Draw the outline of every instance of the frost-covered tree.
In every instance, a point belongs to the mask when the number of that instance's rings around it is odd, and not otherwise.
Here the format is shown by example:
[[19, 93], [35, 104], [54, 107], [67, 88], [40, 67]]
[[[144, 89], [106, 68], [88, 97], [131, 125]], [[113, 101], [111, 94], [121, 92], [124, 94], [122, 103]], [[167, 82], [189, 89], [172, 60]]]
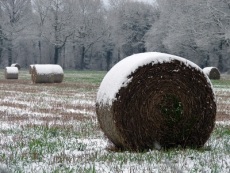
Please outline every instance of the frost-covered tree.
[[229, 69], [230, 61], [229, 62], [230, 54], [229, 56], [230, 50], [230, 46], [229, 42], [230, 38], [229, 36], [230, 24], [230, 2], [227, 0], [207, 0], [207, 4], [206, 5], [208, 9], [209, 14], [207, 16], [207, 20], [208, 26], [205, 27], [208, 28], [208, 32], [202, 35], [204, 36], [198, 41], [201, 41], [201, 43], [207, 42], [208, 44], [208, 50], [210, 58], [210, 62], [214, 64], [222, 71], [226, 71]]
[[4, 34], [6, 45], [7, 43], [6, 47], [8, 51], [8, 65], [11, 65], [14, 60], [13, 59], [13, 55], [15, 55], [15, 53], [14, 49], [17, 45], [17, 41], [21, 39], [25, 33], [24, 32], [29, 25], [32, 10], [31, 7], [31, 0], [1, 0], [0, 3], [1, 4], [2, 16], [3, 23], [2, 28]]
[[146, 41], [148, 50], [162, 51], [185, 57], [192, 60], [201, 66], [213, 65], [218, 66], [221, 71], [227, 70], [229, 55], [226, 54], [229, 50], [228, 38], [229, 26], [229, 1], [225, 0], [195, 0], [191, 1], [187, 0], [159, 0], [157, 2], [160, 13], [159, 19], [153, 26], [149, 32]]
[[2, 60], [3, 46], [3, 38], [4, 40], [3, 36], [4, 38], [3, 33], [3, 27], [2, 29], [3, 22], [2, 13], [2, 9], [0, 5], [0, 64], [2, 64]]
[[48, 20], [45, 30], [44, 37], [53, 45], [54, 49], [53, 63], [57, 64], [59, 61], [60, 54], [62, 49], [65, 45], [67, 41], [67, 40], [74, 32], [73, 28], [71, 27], [72, 25], [73, 11], [74, 10], [72, 6], [71, 0], [50, 0], [48, 15], [47, 14]]
[[118, 56], [118, 61], [121, 59], [134, 53], [145, 52], [145, 35], [150, 28], [153, 24], [156, 17], [157, 17], [157, 12], [155, 7], [149, 4], [142, 2], [138, 1], [122, 0], [124, 1], [119, 0], [119, 1], [110, 0], [110, 13], [109, 20], [112, 27], [112, 35], [117, 48]]
[[74, 12], [75, 18], [75, 26], [74, 24], [75, 30], [73, 41], [74, 47], [78, 47], [74, 51], [78, 50], [79, 54], [80, 55], [75, 57], [75, 61], [78, 62], [76, 66], [76, 68], [84, 69], [86, 68], [90, 68], [90, 64], [92, 64], [95, 59], [91, 59], [96, 56], [101, 56], [103, 55], [99, 55], [102, 49], [102, 42], [108, 31], [108, 28], [105, 23], [105, 11], [102, 0], [76, 0], [75, 9], [75, 14]]
[[44, 54], [46, 51], [42, 49], [48, 46], [49, 48], [49, 44], [46, 43], [45, 36], [45, 26], [48, 25], [48, 13], [50, 9], [51, 3], [51, 1], [43, 0], [34, 0], [33, 3], [34, 15], [35, 21], [34, 26], [36, 27], [36, 31], [35, 35], [37, 38], [38, 56], [39, 57], [38, 60], [35, 60], [35, 63], [45, 63], [45, 61], [43, 61], [42, 57], [46, 57], [48, 56]]

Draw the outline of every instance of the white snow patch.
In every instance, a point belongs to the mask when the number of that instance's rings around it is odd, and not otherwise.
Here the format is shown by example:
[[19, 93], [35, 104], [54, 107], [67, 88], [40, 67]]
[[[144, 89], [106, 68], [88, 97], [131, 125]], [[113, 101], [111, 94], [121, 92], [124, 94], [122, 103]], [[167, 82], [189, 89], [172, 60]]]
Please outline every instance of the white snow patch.
[[80, 113], [78, 114], [91, 115], [91, 116], [95, 115], [95, 112], [85, 110], [84, 108], [84, 110], [72, 109], [66, 109], [65, 112], [70, 113], [78, 113], [76, 114]]
[[216, 121], [217, 126], [218, 125], [225, 126], [229, 126], [230, 125], [230, 121]]
[[209, 75], [211, 70], [216, 67], [205, 67], [204, 69], [203, 67], [203, 72], [207, 75]]
[[16, 67], [5, 67], [6, 73], [13, 74], [18, 74], [18, 68]]
[[44, 74], [42, 75], [51, 74], [63, 74], [63, 70], [61, 66], [60, 65], [52, 64], [37, 64], [32, 67], [35, 68], [38, 74]]

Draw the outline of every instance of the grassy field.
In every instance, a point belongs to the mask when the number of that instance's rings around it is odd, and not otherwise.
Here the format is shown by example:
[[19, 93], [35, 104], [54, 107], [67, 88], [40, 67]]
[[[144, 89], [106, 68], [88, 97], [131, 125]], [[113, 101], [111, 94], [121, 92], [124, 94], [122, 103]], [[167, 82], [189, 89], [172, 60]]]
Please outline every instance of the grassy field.
[[227, 75], [219, 81], [212, 81], [216, 97], [218, 108], [216, 126], [210, 138], [204, 147], [198, 150], [186, 149], [174, 149], [167, 151], [150, 150], [142, 153], [122, 152], [116, 152], [109, 150], [111, 145], [103, 134], [98, 125], [95, 110], [95, 100], [98, 87], [106, 72], [84, 71], [65, 71], [65, 77], [63, 83], [59, 84], [32, 84], [28, 71], [20, 71], [19, 80], [5, 80], [3, 77], [3, 71], [0, 71], [0, 171], [6, 169], [10, 172], [25, 173], [23, 172], [34, 173], [45, 172], [60, 173], [93, 173], [97, 172], [124, 173], [178, 173], [183, 172], [194, 173], [198, 172], [213, 173], [227, 173], [230, 169], [230, 111], [229, 107], [230, 99], [230, 81]]

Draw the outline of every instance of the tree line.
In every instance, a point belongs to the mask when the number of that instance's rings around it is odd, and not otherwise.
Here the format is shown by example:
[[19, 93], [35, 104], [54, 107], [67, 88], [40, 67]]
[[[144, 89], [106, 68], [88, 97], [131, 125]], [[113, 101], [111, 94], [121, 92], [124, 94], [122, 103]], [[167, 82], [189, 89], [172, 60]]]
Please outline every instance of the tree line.
[[230, 33], [230, 0], [154, 0], [150, 3], [134, 0], [108, 0], [108, 4], [104, 4], [103, 0], [0, 0], [0, 63], [1, 67], [7, 66], [13, 63], [19, 63], [22, 67], [26, 68], [31, 64], [44, 64], [46, 63], [59, 64], [66, 69], [80, 69], [109, 70], [114, 64], [127, 56], [137, 53], [149, 51], [155, 51], [168, 53], [184, 57], [191, 60], [202, 67], [209, 66], [216, 66], [223, 72], [228, 71], [230, 63], [229, 47]]

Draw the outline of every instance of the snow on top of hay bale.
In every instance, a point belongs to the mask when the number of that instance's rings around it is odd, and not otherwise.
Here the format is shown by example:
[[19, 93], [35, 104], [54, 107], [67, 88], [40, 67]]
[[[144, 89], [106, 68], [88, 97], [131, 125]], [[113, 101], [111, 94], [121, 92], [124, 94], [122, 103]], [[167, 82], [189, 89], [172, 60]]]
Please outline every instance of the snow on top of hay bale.
[[204, 73], [211, 79], [220, 79], [220, 73], [218, 69], [219, 68], [213, 67], [205, 67], [203, 70]]
[[12, 74], [18, 74], [18, 68], [16, 67], [5, 67], [6, 72]]
[[34, 65], [33, 64], [33, 68], [34, 66], [36, 67], [36, 71], [39, 75], [40, 74], [44, 75], [52, 73], [55, 74], [63, 74], [63, 70], [61, 66], [60, 65], [50, 64], [38, 64]]
[[5, 67], [5, 79], [18, 79], [18, 73], [19, 71], [17, 67]]
[[203, 71], [205, 74], [209, 74], [213, 67], [205, 67], [204, 69], [203, 67]]
[[[194, 63], [186, 59], [177, 56], [164, 53], [156, 52], [149, 52], [147, 53], [141, 53], [132, 55], [122, 60], [115, 65], [106, 75], [100, 85], [99, 90], [97, 94], [97, 102], [100, 102], [104, 104], [109, 104], [110, 106], [115, 99], [116, 99], [116, 95], [120, 88], [127, 86], [127, 84], [131, 82], [132, 78], [127, 77], [137, 69], [147, 64], [152, 63], [152, 65], [157, 64], [165, 63], [166, 62], [170, 62], [174, 60], [178, 60], [184, 63], [186, 66], [191, 67], [197, 70], [198, 71], [202, 72], [202, 69]], [[207, 81], [212, 85], [209, 79], [207, 77]]]
[[17, 67], [20, 71], [21, 67], [18, 63], [13, 63], [15, 64], [11, 64], [11, 67]]

